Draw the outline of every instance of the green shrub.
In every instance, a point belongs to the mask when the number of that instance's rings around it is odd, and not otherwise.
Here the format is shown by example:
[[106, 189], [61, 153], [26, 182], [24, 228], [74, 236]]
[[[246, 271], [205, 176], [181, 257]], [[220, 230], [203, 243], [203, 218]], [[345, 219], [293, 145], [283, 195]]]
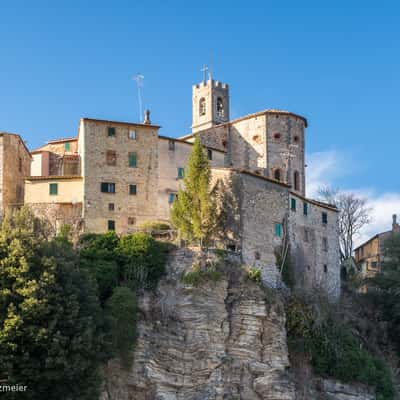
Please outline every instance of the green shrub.
[[196, 262], [191, 268], [191, 270], [184, 273], [181, 278], [182, 283], [187, 285], [191, 285], [196, 287], [208, 281], [216, 282], [220, 280], [222, 276], [221, 272], [218, 271], [215, 265], [207, 265], [203, 270]]
[[100, 301], [104, 305], [106, 301], [111, 295], [114, 289], [119, 284], [120, 267], [117, 261], [117, 253], [116, 251], [119, 241], [118, 237], [113, 231], [105, 234], [86, 234], [81, 236], [78, 245], [79, 251], [80, 267], [88, 271], [95, 279], [97, 283], [99, 293]]
[[362, 348], [360, 343], [351, 332], [350, 328], [337, 318], [333, 312], [324, 310], [316, 305], [297, 297], [293, 297], [286, 303], [286, 319], [289, 350], [292, 353], [304, 353], [311, 359], [311, 363], [316, 373], [323, 376], [329, 376], [344, 382], [359, 382], [374, 386], [379, 400], [393, 400], [395, 392], [389, 369], [382, 360], [375, 357]]
[[167, 246], [157, 241], [149, 235], [142, 233], [135, 233], [121, 238], [117, 248], [118, 259], [121, 266], [121, 278], [124, 284], [135, 290], [145, 288], [152, 289], [156, 287], [160, 278], [164, 275], [165, 269]]
[[161, 221], [150, 221], [142, 223], [139, 227], [139, 230], [145, 233], [151, 234], [153, 232], [162, 231], [166, 231], [171, 229], [171, 225], [168, 223]]
[[253, 267], [248, 269], [247, 270], [247, 278], [257, 283], [260, 283], [261, 281], [261, 269]]
[[108, 300], [106, 304], [106, 312], [110, 325], [110, 337], [115, 353], [121, 360], [123, 367], [127, 369], [131, 368], [133, 357], [133, 351], [137, 334], [136, 330], [137, 316], [137, 300], [133, 291], [126, 287], [116, 287], [112, 295]]

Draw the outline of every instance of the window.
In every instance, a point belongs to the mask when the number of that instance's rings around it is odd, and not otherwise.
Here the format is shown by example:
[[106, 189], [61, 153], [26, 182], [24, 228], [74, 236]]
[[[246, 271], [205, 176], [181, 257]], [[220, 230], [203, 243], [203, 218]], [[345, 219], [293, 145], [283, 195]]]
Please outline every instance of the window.
[[52, 195], [57, 195], [58, 193], [58, 184], [56, 183], [50, 183], [49, 186], [49, 194]]
[[170, 151], [174, 151], [175, 149], [175, 141], [171, 140], [169, 140], [168, 144], [168, 148]]
[[184, 177], [184, 168], [182, 167], [178, 167], [178, 179], [183, 179]]
[[304, 241], [308, 243], [309, 241], [309, 231], [306, 227], [304, 230]]
[[129, 187], [129, 194], [132, 195], [136, 195], [137, 193], [137, 185], [135, 184], [130, 184]]
[[328, 268], [326, 264], [323, 266], [324, 272], [325, 273], [329, 272], [328, 271]]
[[137, 222], [136, 221], [135, 217], [128, 217], [128, 225], [133, 225]]
[[255, 252], [255, 260], [260, 260], [260, 254], [257, 250], [257, 252]]
[[106, 182], [102, 182], [101, 185], [101, 192], [106, 193], [115, 193], [115, 183]]
[[137, 154], [135, 153], [129, 153], [128, 155], [129, 163], [129, 167], [134, 168], [138, 167], [137, 166]]
[[207, 151], [208, 160], [212, 160], [213, 154], [212, 155], [212, 151], [213, 150], [209, 149]]
[[297, 143], [299, 142], [299, 136], [295, 135], [297, 136], [294, 136], [294, 142]]
[[371, 267], [373, 268], [377, 268], [377, 263], [378, 262], [374, 261], [372, 262], [371, 263]]
[[328, 216], [326, 212], [322, 212], [322, 222], [323, 224], [327, 224], [328, 222]]
[[22, 158], [20, 157], [19, 156], [18, 165], [19, 172], [22, 172]]
[[199, 114], [200, 116], [204, 116], [206, 113], [206, 102], [205, 98], [201, 98], [199, 102]]
[[170, 205], [171, 204], [176, 200], [177, 196], [177, 194], [175, 193], [169, 193], [168, 197], [168, 201]]
[[116, 129], [113, 127], [108, 127], [108, 136], [111, 137], [115, 137], [116, 135]]
[[115, 231], [115, 221], [113, 220], [108, 220], [108, 230], [111, 231]]
[[132, 129], [130, 130], [129, 131], [129, 139], [134, 140], [136, 140], [136, 131]]
[[280, 169], [276, 169], [274, 172], [274, 179], [278, 181], [282, 180], [281, 179], [281, 171]]
[[108, 206], [108, 210], [110, 211], [114, 211], [115, 210], [115, 206], [114, 203], [109, 203]]
[[308, 203], [304, 202], [303, 205], [303, 215], [306, 216], [308, 215]]
[[16, 187], [16, 202], [18, 203], [23, 202], [24, 199], [22, 186], [17, 184]]
[[223, 100], [220, 96], [219, 98], [218, 96], [216, 106], [217, 116], [221, 118], [224, 117], [224, 105]]
[[291, 209], [292, 211], [296, 211], [296, 200], [295, 198], [291, 198]]
[[111, 150], [107, 150], [106, 155], [106, 162], [108, 166], [115, 166], [116, 164], [116, 152]]
[[323, 251], [327, 252], [328, 250], [328, 241], [326, 237], [323, 237], [322, 240], [322, 245]]
[[300, 178], [299, 173], [300, 172], [296, 171], [294, 173], [294, 190], [299, 191], [300, 189]]
[[276, 223], [275, 226], [275, 236], [277, 237], [281, 237], [282, 235], [282, 224], [278, 223]]
[[65, 151], [70, 151], [71, 148], [70, 143], [71, 142], [66, 142], [68, 143], [65, 143], [64, 147]]

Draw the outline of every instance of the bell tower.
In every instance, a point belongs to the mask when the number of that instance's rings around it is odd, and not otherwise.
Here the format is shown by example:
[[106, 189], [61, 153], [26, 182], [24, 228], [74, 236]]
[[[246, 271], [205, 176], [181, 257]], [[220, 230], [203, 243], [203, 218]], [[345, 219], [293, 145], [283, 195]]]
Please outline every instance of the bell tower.
[[204, 79], [201, 83], [193, 86], [192, 99], [192, 133], [198, 132], [229, 121], [229, 89], [228, 84], [213, 80], [210, 76], [208, 80]]

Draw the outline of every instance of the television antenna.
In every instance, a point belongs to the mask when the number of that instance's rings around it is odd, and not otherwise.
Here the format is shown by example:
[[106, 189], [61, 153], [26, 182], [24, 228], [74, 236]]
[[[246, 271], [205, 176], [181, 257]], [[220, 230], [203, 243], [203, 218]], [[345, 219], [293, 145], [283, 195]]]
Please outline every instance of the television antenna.
[[135, 80], [137, 84], [138, 95], [139, 113], [139, 122], [141, 119], [143, 114], [142, 105], [142, 90], [141, 90], [143, 87], [144, 75], [138, 72], [133, 78], [133, 80]]

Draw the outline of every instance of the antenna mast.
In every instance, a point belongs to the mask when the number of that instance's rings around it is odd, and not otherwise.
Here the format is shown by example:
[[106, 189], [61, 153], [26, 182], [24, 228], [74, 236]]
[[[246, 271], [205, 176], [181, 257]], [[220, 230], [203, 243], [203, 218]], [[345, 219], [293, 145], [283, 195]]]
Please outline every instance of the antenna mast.
[[139, 113], [139, 122], [141, 119], [143, 114], [142, 105], [142, 95], [141, 88], [143, 87], [144, 75], [138, 72], [134, 77], [133, 79], [136, 81], [137, 85], [138, 95]]

